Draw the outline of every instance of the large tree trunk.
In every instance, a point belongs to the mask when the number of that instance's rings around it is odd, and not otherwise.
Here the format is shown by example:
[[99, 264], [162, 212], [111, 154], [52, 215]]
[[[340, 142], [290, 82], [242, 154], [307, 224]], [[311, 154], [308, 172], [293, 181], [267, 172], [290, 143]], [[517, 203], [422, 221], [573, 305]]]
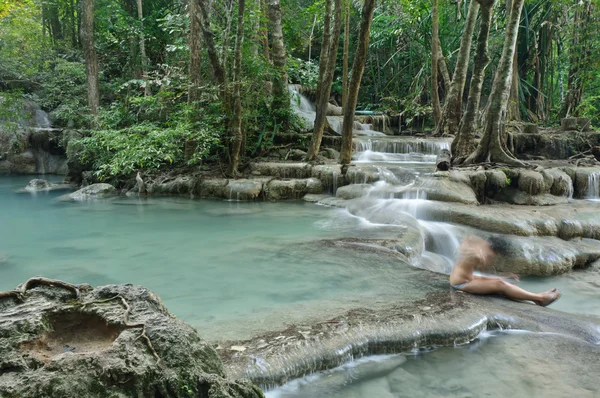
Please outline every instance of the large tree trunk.
[[436, 128], [437, 135], [454, 135], [458, 134], [462, 111], [462, 99], [468, 70], [470, 55], [471, 44], [479, 7], [479, 3], [475, 0], [471, 0], [467, 18], [462, 37], [455, 70], [449, 92], [446, 99], [441, 121]]
[[230, 162], [227, 173], [230, 176], [235, 176], [237, 172], [241, 148], [243, 140], [242, 121], [241, 86], [242, 58], [242, 48], [244, 37], [244, 16], [245, 0], [239, 0], [238, 5], [238, 13], [237, 30], [235, 43], [234, 56], [233, 85], [232, 99], [233, 103], [233, 114], [230, 125], [230, 136], [232, 140]]
[[145, 96], [149, 96], [152, 94], [149, 80], [148, 75], [148, 61], [145, 48], [145, 36], [143, 30], [143, 0], [137, 0], [137, 11], [140, 24], [140, 34], [139, 38], [140, 52], [142, 71], [143, 80], [145, 81], [144, 92]]
[[88, 105], [92, 114], [97, 116], [100, 101], [99, 90], [98, 65], [97, 56], [94, 41], [94, 8], [95, 0], [82, 0], [82, 18], [80, 32], [82, 45], [85, 59], [88, 97]]
[[345, 109], [347, 101], [348, 89], [348, 78], [349, 50], [350, 28], [350, 0], [345, 0], [346, 5], [345, 8], [345, 20], [344, 33], [343, 56], [343, 63], [342, 86], [342, 103], [341, 105], [343, 110]]
[[474, 59], [474, 65], [473, 76], [470, 84], [470, 88], [466, 111], [461, 122], [459, 133], [452, 142], [451, 150], [455, 163], [460, 163], [475, 150], [474, 137], [477, 125], [477, 118], [479, 111], [480, 100], [485, 76], [485, 71], [490, 61], [488, 53], [488, 41], [491, 23], [493, 8], [495, 0], [480, 0], [481, 10], [480, 28], [478, 36], [476, 52]]
[[348, 100], [344, 112], [344, 116], [342, 130], [342, 145], [340, 157], [340, 163], [344, 165], [351, 163], [353, 145], [352, 134], [355, 113], [361, 81], [368, 53], [370, 31], [376, 0], [365, 0], [363, 5], [362, 14], [362, 18], [356, 51], [354, 59], [348, 94]]
[[199, 100], [200, 92], [199, 88], [201, 81], [201, 51], [201, 30], [199, 17], [199, 10], [198, 3], [193, 0], [189, 2], [189, 15], [190, 21], [189, 44], [190, 53], [189, 64], [189, 75], [188, 102], [191, 104]]
[[439, 123], [442, 116], [442, 111], [440, 103], [438, 75], [439, 63], [438, 57], [441, 51], [438, 49], [439, 41], [439, 23], [438, 0], [433, 0], [432, 9], [432, 37], [431, 70], [431, 81], [432, 103], [432, 108], [434, 123], [436, 127]]
[[287, 125], [288, 119], [289, 106], [288, 77], [286, 66], [286, 52], [283, 39], [282, 26], [282, 20], [280, 0], [269, 0], [269, 15], [272, 43], [272, 52], [273, 64], [277, 71], [277, 75], [274, 79], [273, 84], [273, 94], [272, 111], [277, 119], [285, 125]]
[[[320, 63], [320, 72], [317, 90], [316, 115], [312, 139], [308, 149], [307, 160], [316, 160], [319, 151], [326, 122], [327, 111], [335, 69], [338, 51], [338, 46], [342, 23], [342, 0], [335, 0], [335, 11], [333, 32], [330, 31], [330, 18], [326, 15], [326, 30], [324, 31]], [[331, 4], [332, 0], [327, 0], [326, 13], [331, 13]], [[321, 68], [322, 64], [325, 67]]]
[[513, 59], [516, 47], [520, 17], [525, 0], [514, 0], [513, 7], [506, 29], [506, 36], [500, 61], [489, 99], [489, 105], [485, 120], [484, 134], [477, 148], [464, 162], [468, 164], [480, 162], [496, 162], [520, 166], [524, 164], [516, 159], [507, 148], [504, 135], [508, 102], [511, 87], [513, 71]]

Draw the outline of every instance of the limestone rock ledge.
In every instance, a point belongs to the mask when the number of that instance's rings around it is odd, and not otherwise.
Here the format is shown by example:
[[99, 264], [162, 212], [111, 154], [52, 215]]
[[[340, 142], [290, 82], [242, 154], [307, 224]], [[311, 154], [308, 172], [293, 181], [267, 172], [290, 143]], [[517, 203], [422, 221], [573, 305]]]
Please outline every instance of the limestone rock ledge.
[[43, 278], [33, 278], [13, 291], [0, 293], [0, 397], [11, 398], [139, 397], [177, 398], [182, 397], [255, 398], [264, 397], [260, 389], [248, 381], [227, 379], [221, 362], [214, 348], [200, 337], [196, 330], [171, 315], [157, 296], [144, 287], [129, 285], [111, 285], [94, 288], [88, 285], [73, 285]]

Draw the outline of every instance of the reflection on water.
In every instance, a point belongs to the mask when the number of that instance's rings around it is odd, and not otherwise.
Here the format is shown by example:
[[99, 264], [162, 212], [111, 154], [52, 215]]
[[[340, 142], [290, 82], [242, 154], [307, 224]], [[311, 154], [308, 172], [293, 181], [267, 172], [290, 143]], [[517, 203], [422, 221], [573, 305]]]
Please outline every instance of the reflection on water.
[[336, 369], [296, 380], [266, 394], [267, 398], [316, 398], [320, 397], [341, 398], [361, 398], [475, 397], [597, 397], [600, 393], [600, 386], [597, 382], [596, 376], [600, 370], [600, 347], [558, 335], [509, 331], [503, 332], [486, 332], [472, 344], [451, 348], [441, 348], [430, 352], [418, 351], [403, 355], [372, 357], [363, 359]]

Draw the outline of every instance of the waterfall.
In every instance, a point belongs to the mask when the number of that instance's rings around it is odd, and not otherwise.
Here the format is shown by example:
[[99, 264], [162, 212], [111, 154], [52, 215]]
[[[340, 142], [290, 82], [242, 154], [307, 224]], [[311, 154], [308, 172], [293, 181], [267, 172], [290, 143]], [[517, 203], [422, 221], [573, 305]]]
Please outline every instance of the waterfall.
[[305, 128], [310, 129], [314, 129], [314, 123], [316, 115], [316, 111], [314, 106], [310, 100], [304, 95], [299, 91], [299, 86], [295, 85], [289, 85], [288, 88], [290, 94], [290, 98], [291, 106], [293, 110], [304, 122]]
[[586, 199], [600, 200], [600, 172], [593, 172], [588, 175]]

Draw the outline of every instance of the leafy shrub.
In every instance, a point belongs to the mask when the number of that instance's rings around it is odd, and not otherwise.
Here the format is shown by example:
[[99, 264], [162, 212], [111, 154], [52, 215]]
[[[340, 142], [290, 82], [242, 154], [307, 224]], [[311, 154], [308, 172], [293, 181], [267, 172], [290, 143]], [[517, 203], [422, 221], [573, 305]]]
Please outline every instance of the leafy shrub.
[[[187, 123], [181, 122], [171, 127], [163, 127], [149, 122], [145, 122], [125, 129], [112, 129], [95, 131], [89, 136], [76, 141], [73, 146], [81, 148], [80, 159], [82, 163], [92, 163], [96, 175], [101, 179], [126, 177], [139, 170], [157, 170], [163, 166], [191, 164], [196, 164], [208, 156], [212, 148], [219, 143], [218, 135], [206, 125], [201, 123]], [[192, 146], [193, 154], [187, 159], [185, 152], [186, 145]]]

